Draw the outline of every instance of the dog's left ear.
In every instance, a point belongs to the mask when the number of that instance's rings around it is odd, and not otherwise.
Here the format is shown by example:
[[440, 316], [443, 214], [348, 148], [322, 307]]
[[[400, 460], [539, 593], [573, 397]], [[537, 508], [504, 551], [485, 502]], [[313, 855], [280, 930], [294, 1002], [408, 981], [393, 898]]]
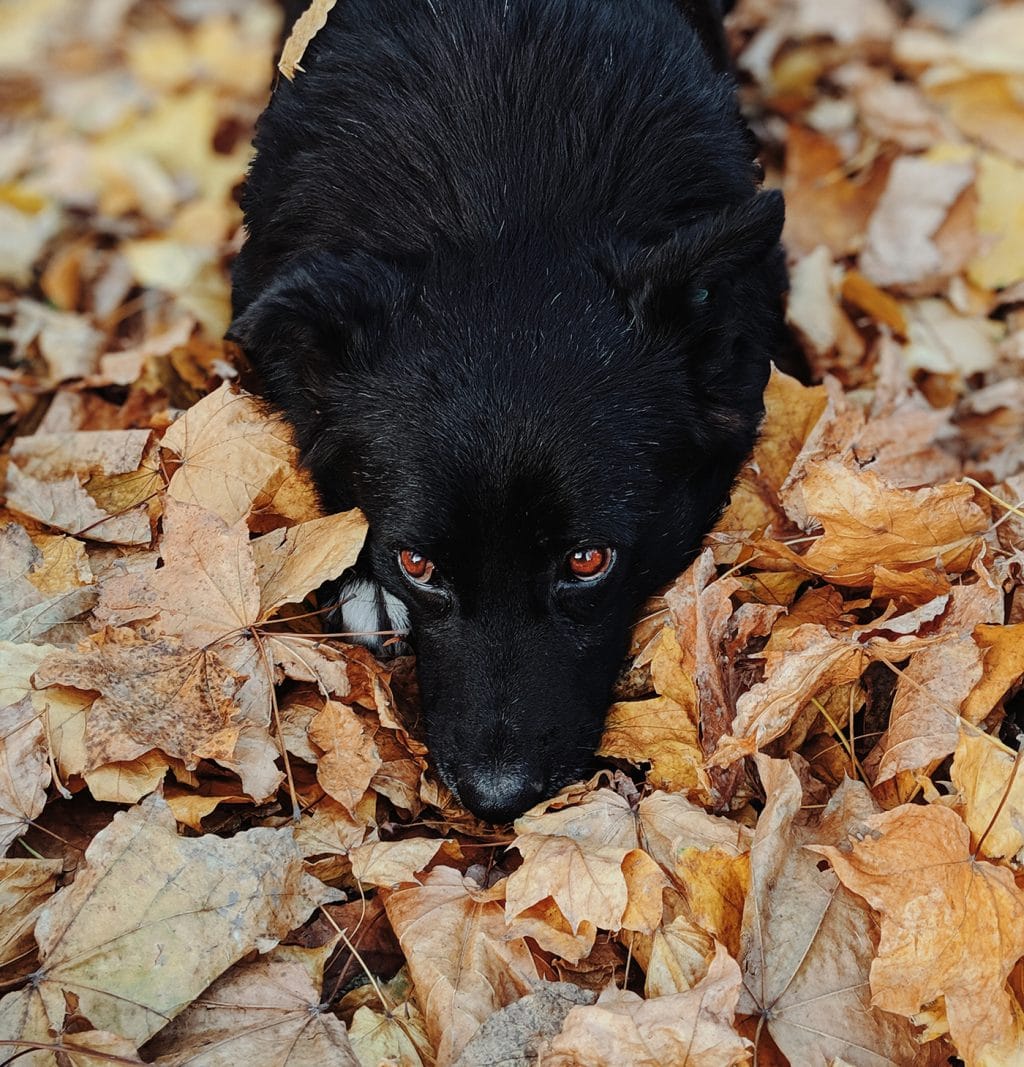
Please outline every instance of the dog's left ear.
[[668, 239], [657, 245], [614, 250], [609, 271], [613, 282], [639, 326], [645, 329], [668, 329], [691, 326], [701, 307], [714, 304], [719, 294], [739, 278], [761, 264], [771, 262], [778, 250], [785, 217], [783, 193], [775, 190], [758, 193], [742, 203], [695, 218], [674, 231]]

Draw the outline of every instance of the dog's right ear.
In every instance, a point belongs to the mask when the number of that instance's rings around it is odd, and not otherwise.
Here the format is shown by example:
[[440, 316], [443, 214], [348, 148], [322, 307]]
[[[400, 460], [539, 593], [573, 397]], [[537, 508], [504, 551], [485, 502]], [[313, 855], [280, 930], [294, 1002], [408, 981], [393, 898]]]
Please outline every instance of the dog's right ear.
[[267, 394], [297, 421], [318, 407], [329, 381], [351, 368], [361, 340], [368, 330], [387, 321], [408, 291], [400, 270], [365, 254], [341, 255], [331, 251], [313, 251], [286, 263], [274, 279], [234, 318], [225, 337], [239, 344], [264, 380]]

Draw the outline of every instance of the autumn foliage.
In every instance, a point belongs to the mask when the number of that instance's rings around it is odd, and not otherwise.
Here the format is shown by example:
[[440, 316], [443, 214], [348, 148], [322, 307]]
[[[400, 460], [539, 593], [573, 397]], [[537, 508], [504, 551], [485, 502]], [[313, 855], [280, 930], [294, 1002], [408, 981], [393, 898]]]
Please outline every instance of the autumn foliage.
[[362, 1067], [541, 1062], [545, 1065], [935, 1064], [1012, 1065], [1024, 1056], [1024, 774], [1020, 767], [1024, 636], [1024, 3], [995, 3], [968, 20], [964, 4], [929, 2], [908, 19], [880, 0], [743, 0], [730, 22], [748, 111], [764, 145], [768, 180], [788, 193], [792, 328], [817, 385], [774, 374], [763, 436], [703, 554], [639, 620], [600, 750], [606, 769], [523, 816], [510, 832], [475, 823], [436, 780], [418, 726], [414, 663], [382, 659], [323, 629], [317, 590], [355, 560], [366, 530], [359, 514], [322, 516], [284, 425], [253, 396], [240, 354], [220, 340], [228, 320], [228, 263], [241, 238], [235, 195], [270, 74], [280, 14], [270, 0], [23, 0], [0, 11], [0, 327], [0, 1063]]

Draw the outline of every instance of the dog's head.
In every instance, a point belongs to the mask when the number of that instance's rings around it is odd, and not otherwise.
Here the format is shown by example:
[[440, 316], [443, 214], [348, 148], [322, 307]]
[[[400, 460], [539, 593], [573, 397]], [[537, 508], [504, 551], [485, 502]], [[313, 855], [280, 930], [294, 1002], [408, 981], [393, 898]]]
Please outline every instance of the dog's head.
[[756, 435], [772, 351], [780, 328], [782, 201], [778, 193], [762, 193], [743, 203], [699, 217], [657, 244], [597, 238], [568, 241], [512, 240], [485, 254], [442, 252], [423, 261], [399, 264], [323, 251], [293, 261], [239, 314], [232, 331], [259, 367], [270, 395], [294, 422], [303, 455], [330, 510], [360, 505], [370, 520], [369, 550], [376, 579], [410, 610], [430, 748], [442, 777], [475, 814], [504, 822], [579, 775], [592, 758], [632, 620], [642, 601], [681, 570], [720, 510]]

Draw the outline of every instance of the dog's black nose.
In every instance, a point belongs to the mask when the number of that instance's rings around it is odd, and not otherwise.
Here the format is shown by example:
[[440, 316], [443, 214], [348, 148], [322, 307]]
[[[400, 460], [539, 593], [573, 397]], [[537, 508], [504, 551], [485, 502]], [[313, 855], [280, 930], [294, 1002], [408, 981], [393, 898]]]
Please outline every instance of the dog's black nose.
[[479, 818], [495, 824], [510, 822], [543, 798], [546, 784], [542, 776], [535, 774], [527, 764], [513, 764], [495, 768], [473, 768], [465, 770], [458, 776], [458, 792], [464, 806]]

